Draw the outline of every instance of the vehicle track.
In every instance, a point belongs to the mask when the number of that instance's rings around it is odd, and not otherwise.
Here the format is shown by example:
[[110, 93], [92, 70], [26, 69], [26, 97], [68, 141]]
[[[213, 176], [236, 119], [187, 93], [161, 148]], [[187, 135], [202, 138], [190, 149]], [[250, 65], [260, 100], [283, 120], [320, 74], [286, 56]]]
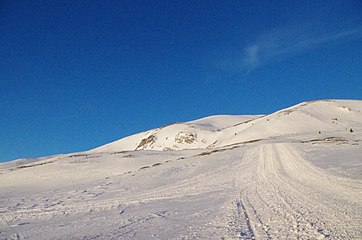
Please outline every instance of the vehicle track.
[[[245, 154], [244, 158], [252, 157], [256, 163], [253, 169], [247, 169], [248, 173], [239, 173], [236, 177], [240, 190], [240, 199], [247, 213], [249, 224], [256, 239], [350, 239], [361, 237], [362, 216], [361, 201], [362, 203], [361, 181], [336, 177], [314, 166], [308, 162], [289, 144], [264, 144], [250, 150], [251, 154]], [[246, 158], [241, 161], [251, 161]], [[248, 181], [249, 176], [252, 180]]]
[[[183, 166], [184, 176], [167, 182], [168, 178], [151, 167], [140, 171], [137, 176], [123, 175], [96, 182], [84, 191], [62, 191], [46, 193], [46, 198], [42, 195], [33, 195], [31, 201], [25, 203], [21, 197], [3, 201], [6, 207], [0, 208], [1, 218], [7, 225], [15, 223], [19, 225], [39, 219], [51, 219], [56, 217], [81, 215], [90, 212], [90, 218], [105, 211], [118, 219], [108, 226], [105, 232], [115, 239], [128, 237], [133, 238], [147, 226], [154, 224], [166, 217], [177, 218], [180, 212], [187, 212], [188, 206], [178, 209], [179, 205], [169, 209], [162, 209], [165, 202], [189, 201], [190, 205], [198, 201], [202, 202], [203, 210], [195, 208], [195, 212], [210, 225], [206, 228], [193, 228], [181, 233], [183, 239], [192, 239], [192, 236], [203, 236], [214, 237], [208, 233], [213, 232], [222, 239], [353, 239], [362, 237], [362, 180], [338, 177], [309, 163], [294, 145], [285, 143], [265, 144], [258, 143], [247, 148], [237, 148], [220, 154], [216, 153], [192, 157], [158, 167], [162, 172], [176, 166]], [[151, 174], [157, 174], [151, 180], [165, 183], [147, 188], [143, 187], [140, 192], [135, 192], [126, 184]], [[160, 211], [152, 211], [153, 204], [158, 206], [160, 202]], [[25, 224], [22, 229], [33, 230]], [[194, 223], [190, 217], [190, 227]], [[23, 203], [18, 206], [15, 202]]]

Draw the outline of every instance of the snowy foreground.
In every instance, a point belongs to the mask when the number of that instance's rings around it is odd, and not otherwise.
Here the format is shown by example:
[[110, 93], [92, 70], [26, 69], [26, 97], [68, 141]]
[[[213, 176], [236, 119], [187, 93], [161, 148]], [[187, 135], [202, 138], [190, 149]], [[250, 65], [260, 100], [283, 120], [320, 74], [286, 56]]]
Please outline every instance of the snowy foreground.
[[265, 116], [215, 116], [186, 123], [178, 123], [125, 138], [86, 152], [60, 155], [35, 159], [22, 159], [0, 165], [0, 239], [362, 239], [362, 101], [309, 101]]

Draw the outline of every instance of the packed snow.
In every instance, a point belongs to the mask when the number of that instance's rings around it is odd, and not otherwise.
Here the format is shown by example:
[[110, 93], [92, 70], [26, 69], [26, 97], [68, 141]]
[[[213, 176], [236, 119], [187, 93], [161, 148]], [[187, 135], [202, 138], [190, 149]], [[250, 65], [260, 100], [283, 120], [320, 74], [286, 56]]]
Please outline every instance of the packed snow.
[[33, 159], [24, 159], [0, 164], [0, 239], [358, 239], [362, 237], [362, 101], [353, 100], [326, 100], [307, 102], [267, 115], [245, 116], [213, 116], [189, 122], [173, 124], [124, 138], [88, 151]]

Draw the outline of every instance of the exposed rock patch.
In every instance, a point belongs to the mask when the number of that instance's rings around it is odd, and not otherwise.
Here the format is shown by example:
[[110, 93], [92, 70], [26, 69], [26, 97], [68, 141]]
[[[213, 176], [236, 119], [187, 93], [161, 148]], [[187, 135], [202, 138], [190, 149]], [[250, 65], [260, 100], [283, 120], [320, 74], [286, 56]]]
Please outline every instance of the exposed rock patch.
[[195, 143], [197, 142], [196, 137], [197, 139], [196, 134], [189, 133], [185, 132], [180, 132], [176, 135], [175, 140], [175, 142], [178, 143], [183, 143], [190, 144]]
[[154, 135], [151, 135], [146, 138], [142, 139], [138, 146], [137, 146], [136, 150], [148, 148], [146, 147], [149, 147], [154, 144], [157, 139], [158, 138]]

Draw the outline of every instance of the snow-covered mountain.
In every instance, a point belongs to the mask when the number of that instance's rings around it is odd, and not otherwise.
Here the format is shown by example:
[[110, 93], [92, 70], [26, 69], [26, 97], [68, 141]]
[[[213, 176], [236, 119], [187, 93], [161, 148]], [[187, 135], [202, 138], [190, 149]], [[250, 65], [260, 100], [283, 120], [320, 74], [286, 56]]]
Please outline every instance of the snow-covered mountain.
[[289, 108], [278, 111], [269, 115], [241, 116], [213, 116], [185, 123], [177, 123], [137, 134], [116, 141], [89, 151], [93, 152], [122, 151], [129, 150], [180, 150], [218, 147], [269, 138], [294, 137], [294, 138], [321, 134], [325, 135], [331, 132], [341, 134], [347, 134], [354, 129], [361, 129], [362, 120], [362, 106], [361, 101], [349, 100], [326, 100], [322, 101], [317, 101], [305, 102]]
[[130, 136], [89, 151], [92, 152], [118, 151], [133, 150], [178, 150], [191, 149], [206, 148], [211, 146], [217, 142], [222, 133], [225, 129], [254, 119], [261, 116], [236, 116], [220, 115], [218, 116], [213, 116], [185, 123], [176, 123]]
[[353, 100], [325, 100], [306, 102], [267, 115], [247, 116], [213, 116], [189, 122], [173, 124], [127, 137], [85, 152], [63, 154], [35, 159], [22, 159], [0, 164], [0, 239], [226, 239], [362, 239], [362, 101]]

